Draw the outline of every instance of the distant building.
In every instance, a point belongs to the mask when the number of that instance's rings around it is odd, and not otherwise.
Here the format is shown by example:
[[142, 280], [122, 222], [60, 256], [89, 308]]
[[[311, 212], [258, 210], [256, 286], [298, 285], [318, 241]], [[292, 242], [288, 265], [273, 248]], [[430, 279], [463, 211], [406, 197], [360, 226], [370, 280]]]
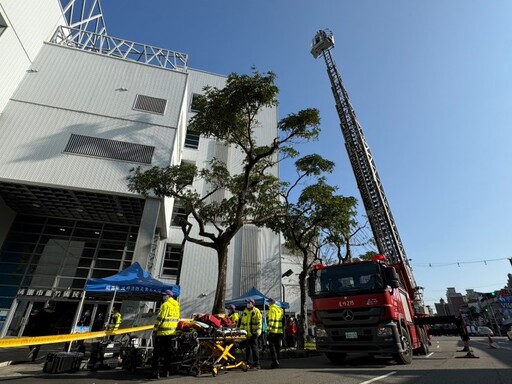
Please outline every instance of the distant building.
[[450, 309], [450, 313], [454, 315], [458, 315], [460, 312], [461, 307], [466, 306], [466, 301], [464, 296], [460, 293], [456, 292], [455, 288], [451, 287], [447, 289], [446, 295], [447, 299], [447, 302]]
[[440, 299], [439, 303], [434, 303], [436, 311], [436, 314], [440, 316], [450, 315], [452, 314], [449, 306], [442, 297]]

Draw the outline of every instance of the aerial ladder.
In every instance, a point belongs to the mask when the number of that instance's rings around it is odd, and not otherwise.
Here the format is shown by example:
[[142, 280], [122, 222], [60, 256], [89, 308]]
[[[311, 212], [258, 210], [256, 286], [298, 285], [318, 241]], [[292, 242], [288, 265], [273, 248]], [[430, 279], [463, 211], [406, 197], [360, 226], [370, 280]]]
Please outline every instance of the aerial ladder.
[[403, 271], [404, 277], [403, 282], [413, 303], [416, 313], [422, 313], [424, 309], [421, 288], [416, 284], [411, 267], [401, 240], [369, 147], [343, 84], [342, 79], [330, 51], [334, 46], [334, 36], [330, 30], [326, 29], [318, 31], [313, 39], [311, 53], [316, 58], [323, 56], [326, 66], [340, 121], [341, 128], [349, 158], [374, 237], [379, 253], [385, 255], [388, 264], [397, 265]]

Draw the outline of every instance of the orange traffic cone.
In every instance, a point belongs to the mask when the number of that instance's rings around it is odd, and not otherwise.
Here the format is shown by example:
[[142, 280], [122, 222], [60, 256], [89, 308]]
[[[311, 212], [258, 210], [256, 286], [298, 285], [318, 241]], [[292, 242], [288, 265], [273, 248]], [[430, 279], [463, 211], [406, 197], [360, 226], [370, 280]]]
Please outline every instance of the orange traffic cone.
[[488, 336], [489, 348], [493, 349], [497, 349], [499, 348], [498, 346], [493, 340], [490, 334]]

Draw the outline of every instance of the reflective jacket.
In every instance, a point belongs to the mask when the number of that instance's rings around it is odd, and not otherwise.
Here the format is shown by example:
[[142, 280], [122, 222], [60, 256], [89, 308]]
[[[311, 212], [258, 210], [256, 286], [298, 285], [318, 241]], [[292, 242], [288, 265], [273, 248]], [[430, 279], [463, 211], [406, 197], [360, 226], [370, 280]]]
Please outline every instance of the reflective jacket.
[[255, 307], [251, 310], [245, 309], [242, 315], [241, 324], [240, 328], [247, 331], [247, 336], [250, 337], [254, 335], [259, 336], [262, 331], [262, 314], [258, 308]]
[[113, 313], [111, 317], [109, 322], [108, 329], [109, 331], [113, 331], [119, 329], [120, 325], [122, 321], [122, 317], [120, 313], [118, 312], [114, 313]]
[[175, 335], [177, 326], [180, 316], [180, 305], [178, 301], [171, 297], [170, 297], [161, 305], [156, 321], [154, 325], [153, 332], [158, 336], [166, 336]]
[[283, 309], [278, 306], [274, 303], [269, 306], [268, 319], [268, 332], [276, 334], [283, 334], [283, 316], [284, 314]]
[[228, 316], [229, 318], [234, 324], [237, 328], [239, 325], [240, 317], [238, 313], [238, 312], [235, 311]]

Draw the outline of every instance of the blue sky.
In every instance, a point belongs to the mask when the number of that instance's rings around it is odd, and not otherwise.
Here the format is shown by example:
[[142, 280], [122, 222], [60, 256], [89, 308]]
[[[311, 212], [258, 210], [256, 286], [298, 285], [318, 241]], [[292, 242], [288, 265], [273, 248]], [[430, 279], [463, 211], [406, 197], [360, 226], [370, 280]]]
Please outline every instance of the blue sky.
[[[512, 96], [512, 2], [503, 0], [439, 0], [421, 1], [399, 0], [378, 1], [362, 0], [261, 0], [257, 2], [235, 1], [103, 0], [102, 5], [109, 35], [187, 53], [190, 67], [224, 75], [234, 72], [249, 73], [251, 66], [276, 73], [280, 94], [279, 117], [311, 107], [320, 109], [322, 132], [319, 142], [299, 149], [303, 153], [317, 152], [336, 163], [338, 168], [328, 181], [339, 187], [339, 193], [360, 198], [346, 153], [324, 63], [309, 54], [311, 40], [317, 30], [327, 28], [333, 31], [336, 41], [333, 55], [373, 155], [395, 220], [418, 283], [425, 288], [424, 301], [429, 305], [445, 296], [446, 287], [454, 287], [463, 294], [468, 287], [480, 291], [489, 291], [503, 287], [512, 268], [507, 259], [511, 257], [512, 165]], [[290, 168], [283, 167], [282, 176], [291, 177]]]

